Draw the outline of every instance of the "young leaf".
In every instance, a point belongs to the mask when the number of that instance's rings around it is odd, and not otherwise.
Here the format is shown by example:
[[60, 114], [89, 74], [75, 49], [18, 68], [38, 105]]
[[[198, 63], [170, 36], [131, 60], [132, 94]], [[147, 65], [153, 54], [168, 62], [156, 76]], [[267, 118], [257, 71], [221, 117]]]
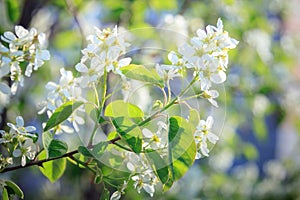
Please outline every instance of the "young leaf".
[[68, 148], [67, 144], [64, 142], [59, 140], [53, 139], [50, 143], [48, 149], [48, 154], [49, 158], [51, 158], [61, 156], [63, 155], [67, 152]]
[[196, 147], [193, 134], [194, 132], [193, 126], [189, 123], [183, 118], [178, 116], [174, 116], [169, 119], [169, 132], [168, 136], [169, 144], [169, 152], [170, 168], [172, 173], [172, 177], [174, 181], [179, 179], [186, 173], [189, 168], [193, 163], [195, 159], [196, 151]]
[[96, 158], [98, 158], [102, 156], [106, 149], [108, 145], [108, 142], [104, 141], [100, 142], [93, 147], [92, 151], [92, 155]]
[[[39, 168], [43, 175], [45, 176], [53, 183], [60, 178], [63, 174], [66, 168], [66, 158], [60, 158], [62, 159], [54, 160], [43, 163], [43, 166]], [[38, 159], [41, 160], [46, 158], [46, 153], [44, 149], [40, 154], [39, 153]]]
[[57, 108], [47, 122], [45, 127], [44, 130], [45, 131], [47, 131], [54, 127], [58, 125], [67, 119], [73, 112], [75, 110], [83, 104], [83, 102], [78, 102], [71, 101], [64, 103], [64, 104]]
[[127, 66], [121, 68], [122, 73], [128, 78], [145, 82], [154, 83], [152, 84], [158, 85], [161, 87], [165, 86], [163, 81], [160, 77], [155, 70], [149, 70], [145, 67], [143, 65], [139, 65], [131, 64]]
[[135, 125], [129, 118], [121, 117], [117, 117], [119, 118], [114, 118], [112, 122], [120, 136], [125, 139], [128, 144], [133, 151], [137, 153], [140, 153], [142, 149], [142, 132], [140, 128], [138, 127], [136, 127], [128, 132], [126, 130], [131, 127]]
[[105, 110], [105, 111], [104, 115], [110, 117], [115, 117], [113, 118], [120, 117], [139, 118], [140, 118], [144, 116], [144, 115], [143, 111], [140, 108], [133, 104], [125, 102], [122, 100], [117, 100], [108, 104]]
[[6, 188], [4, 186], [2, 193], [2, 200], [9, 200], [9, 196]]
[[200, 121], [200, 119], [199, 112], [195, 109], [190, 109], [189, 118], [189, 123], [190, 123], [196, 127], [197, 127]]
[[47, 155], [47, 159], [49, 155], [48, 153], [48, 149], [50, 144], [53, 139], [53, 134], [52, 134], [49, 132], [44, 132], [42, 135], [42, 139], [44, 150], [45, 148]]
[[22, 199], [24, 198], [24, 194], [23, 192], [18, 185], [11, 181], [7, 180], [5, 182], [6, 186], [4, 187], [10, 188], [13, 192], [15, 194]]
[[78, 148], [78, 152], [84, 156], [87, 157], [94, 157], [91, 153], [89, 149], [87, 147], [83, 146], [79, 146]]

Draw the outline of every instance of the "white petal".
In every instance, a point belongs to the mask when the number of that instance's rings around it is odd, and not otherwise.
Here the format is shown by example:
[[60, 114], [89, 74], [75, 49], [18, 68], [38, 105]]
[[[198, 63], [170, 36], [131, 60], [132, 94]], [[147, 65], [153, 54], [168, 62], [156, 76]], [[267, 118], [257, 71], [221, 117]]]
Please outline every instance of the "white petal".
[[26, 165], [26, 156], [24, 155], [22, 155], [21, 161], [21, 165], [24, 166]]
[[151, 138], [153, 135], [153, 134], [149, 129], [145, 128], [142, 130], [142, 134], [147, 138]]
[[28, 35], [29, 32], [24, 27], [20, 26], [15, 26], [15, 32], [18, 37], [21, 38]]
[[197, 32], [198, 37], [202, 40], [202, 39], [206, 38], [206, 32], [204, 30], [200, 29], [198, 29]]
[[86, 65], [82, 63], [78, 63], [75, 67], [77, 71], [85, 73], [88, 72], [88, 69]]
[[50, 60], [50, 54], [48, 50], [41, 50], [39, 51], [38, 52], [38, 57], [43, 60]]
[[195, 159], [199, 159], [203, 156], [198, 152], [196, 152], [196, 156]]
[[155, 190], [154, 186], [149, 184], [145, 184], [144, 183], [143, 188], [146, 192], [150, 194], [151, 197], [153, 197], [153, 193], [154, 195]]
[[178, 58], [175, 52], [171, 51], [168, 55], [168, 60], [171, 61], [172, 64], [174, 64], [178, 63]]
[[210, 98], [217, 98], [219, 95], [218, 91], [214, 90], [210, 90], [209, 92], [208, 90], [208, 94], [212, 97]]
[[207, 129], [211, 129], [214, 121], [212, 116], [209, 116], [206, 121], [206, 125]]
[[[128, 162], [126, 166], [127, 166], [127, 168], [131, 171], [135, 171], [135, 166], [130, 162]], [[136, 177], [135, 175], [133, 178], [132, 176], [132, 180], [134, 180], [134, 177], [136, 178]]]
[[33, 64], [31, 63], [29, 63], [26, 68], [25, 75], [25, 76], [30, 77], [32, 73], [33, 69], [32, 66], [33, 68]]
[[218, 17], [217, 26], [218, 31], [222, 32], [223, 30], [223, 23], [221, 19], [219, 18]]
[[8, 31], [9, 32], [5, 32], [3, 35], [5, 36], [0, 38], [2, 38], [2, 40], [3, 40], [7, 42], [8, 42], [12, 41], [16, 39], [16, 37], [13, 33]]
[[119, 66], [121, 67], [129, 65], [132, 60], [129, 56], [128, 58], [124, 58], [119, 61]]
[[215, 99], [209, 98], [208, 100], [213, 106], [218, 107], [217, 101], [213, 100]]
[[207, 137], [209, 141], [213, 144], [214, 144], [219, 140], [218, 136], [217, 136], [214, 134], [210, 132]]
[[33, 126], [28, 126], [26, 127], [25, 128], [26, 132], [31, 132], [36, 131], [36, 128]]
[[121, 192], [120, 191], [116, 191], [111, 195], [110, 200], [119, 200], [121, 197]]
[[48, 82], [45, 87], [46, 89], [51, 91], [56, 89], [58, 86], [56, 83], [52, 82]]
[[19, 149], [15, 149], [13, 152], [13, 156], [16, 157], [20, 157], [21, 155], [21, 150]]
[[201, 152], [203, 155], [208, 157], [209, 155], [209, 153], [208, 155], [209, 151], [207, 147], [207, 145], [202, 144], [200, 147]]
[[22, 117], [23, 116], [17, 116], [16, 118], [16, 122], [18, 127], [24, 127], [24, 121]]
[[215, 73], [211, 75], [210, 80], [215, 83], [218, 84], [223, 83], [226, 79], [226, 73], [224, 71], [220, 70], [220, 71], [217, 72], [219, 73]]

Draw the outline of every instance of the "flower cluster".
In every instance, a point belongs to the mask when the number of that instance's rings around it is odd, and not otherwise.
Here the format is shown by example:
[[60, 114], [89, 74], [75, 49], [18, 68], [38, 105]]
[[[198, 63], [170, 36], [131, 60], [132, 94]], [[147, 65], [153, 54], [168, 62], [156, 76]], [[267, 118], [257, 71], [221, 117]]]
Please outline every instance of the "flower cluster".
[[[108, 28], [108, 29], [101, 30], [95, 27], [95, 34], [87, 37], [89, 43], [87, 47], [81, 51], [83, 55], [80, 62], [74, 68], [79, 72], [81, 76], [74, 78], [73, 73], [62, 68], [60, 71], [61, 75], [59, 83], [50, 82], [45, 86], [48, 91], [47, 98], [42, 104], [43, 107], [39, 113], [40, 115], [46, 111], [49, 118], [50, 118], [55, 110], [64, 103], [68, 101], [81, 101], [86, 102], [83, 91], [87, 88], [94, 88], [99, 84], [101, 76], [103, 78], [104, 73], [113, 72], [122, 75], [120, 68], [129, 65], [131, 61], [131, 58], [120, 58], [126, 51], [129, 44], [125, 42], [124, 36], [118, 33], [117, 26], [112, 30]], [[79, 109], [69, 117], [67, 121], [56, 127], [55, 132], [56, 134], [63, 133], [72, 133], [75, 131], [79, 132], [79, 126], [84, 124], [85, 122], [82, 116], [84, 114], [77, 114], [83, 109]]]
[[223, 83], [226, 79], [226, 71], [228, 64], [228, 50], [235, 48], [238, 43], [238, 41], [230, 37], [227, 32], [223, 30], [223, 24], [221, 19], [218, 19], [216, 27], [211, 25], [206, 26], [206, 31], [199, 29], [197, 31], [197, 36], [190, 39], [190, 41], [184, 44], [178, 48], [179, 55], [172, 51], [168, 55], [168, 60], [172, 63], [169, 65], [161, 65], [157, 67], [160, 74], [163, 72], [160, 71], [165, 71], [165, 76], [169, 76], [169, 79], [180, 75], [180, 70], [186, 68], [194, 70], [194, 76], [198, 76], [200, 81], [201, 89], [203, 93], [202, 97], [207, 99], [215, 106], [217, 106], [217, 102], [212, 99], [219, 96], [218, 92], [214, 90], [212, 91], [209, 90], [213, 83], [218, 84]]
[[131, 178], [134, 182], [133, 187], [140, 193], [141, 189], [145, 190], [152, 198], [155, 191], [155, 186], [159, 181], [151, 167], [150, 164], [144, 154], [136, 155], [138, 154], [128, 152], [126, 156], [127, 158], [127, 168], [132, 172], [130, 173], [134, 174]]
[[129, 65], [131, 61], [130, 57], [123, 58], [119, 58], [126, 53], [126, 48], [130, 45], [125, 42], [124, 36], [119, 33], [116, 26], [113, 30], [109, 29], [100, 30], [97, 28], [95, 28], [95, 34], [87, 37], [87, 40], [90, 42], [86, 48], [81, 51], [83, 55], [80, 62], [75, 67], [77, 71], [81, 73], [80, 81], [81, 87], [86, 88], [84, 87], [90, 86], [96, 84], [100, 77], [106, 72], [112, 71], [118, 74], [122, 74], [120, 70], [121, 67]]
[[[86, 101], [82, 96], [82, 90], [79, 86], [78, 79], [74, 77], [72, 71], [67, 71], [62, 67], [60, 71], [61, 76], [59, 80], [59, 83], [49, 82], [45, 86], [48, 92], [46, 100], [42, 104], [42, 108], [39, 112], [39, 115], [47, 111], [48, 118], [50, 118], [56, 109], [64, 103], [68, 101]], [[62, 124], [59, 124], [55, 129], [55, 134], [66, 133], [73, 133], [75, 129], [75, 131], [79, 131], [79, 126], [84, 124], [84, 120], [78, 112], [82, 111], [82, 109], [78, 109], [69, 117], [67, 121]]]
[[[9, 31], [5, 32], [1, 38], [2, 41], [8, 44], [8, 48], [0, 42], [0, 92], [7, 94], [15, 94], [19, 85], [23, 87], [24, 75], [30, 77], [33, 70], [36, 70], [43, 65], [45, 60], [49, 60], [50, 56], [49, 52], [45, 49], [47, 42], [45, 33], [38, 33], [36, 29], [32, 28], [29, 30], [27, 30], [21, 26], [15, 26], [15, 34]], [[12, 83], [10, 88], [7, 83], [1, 80], [4, 76], [10, 76]], [[26, 65], [25, 69], [21, 68], [24, 64]]]
[[3, 154], [0, 158], [2, 164], [0, 166], [0, 170], [4, 168], [8, 165], [13, 163], [13, 158], [16, 158], [21, 157], [21, 165], [24, 166], [26, 165], [26, 158], [30, 159], [28, 160], [32, 160], [35, 158], [36, 152], [37, 149], [35, 144], [33, 143], [36, 141], [37, 137], [34, 133], [37, 129], [33, 126], [24, 126], [24, 122], [23, 117], [19, 116], [17, 117], [16, 118], [16, 124], [8, 123], [7, 124], [9, 128], [10, 126], [10, 130], [11, 131], [7, 132], [3, 130], [0, 130], [1, 137], [0, 139], [0, 143], [7, 151], [7, 156], [3, 157]]

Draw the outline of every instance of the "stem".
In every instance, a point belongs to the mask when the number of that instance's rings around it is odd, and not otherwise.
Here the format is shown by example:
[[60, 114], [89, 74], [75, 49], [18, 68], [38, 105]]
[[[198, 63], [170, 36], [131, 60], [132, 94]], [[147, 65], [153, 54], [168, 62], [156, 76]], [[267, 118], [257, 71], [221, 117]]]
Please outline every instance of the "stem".
[[170, 102], [171, 98], [171, 92], [170, 81], [168, 78], [167, 82], [168, 96], [168, 104]]
[[86, 162], [81, 161], [73, 156], [74, 155], [72, 155], [68, 157], [79, 164], [83, 165], [84, 166], [95, 174], [97, 174], [97, 171], [89, 166], [87, 165], [89, 164], [84, 163]]
[[96, 122], [94, 126], [94, 128], [91, 135], [88, 145], [89, 146], [91, 146], [93, 142], [95, 136], [98, 128], [98, 123]]
[[106, 98], [107, 82], [107, 71], [105, 67], [104, 71], [103, 80], [102, 95], [101, 108], [102, 112], [104, 109], [103, 109], [105, 104]]
[[[25, 168], [32, 166], [38, 165], [36, 166], [42, 166], [43, 163], [51, 161], [56, 160], [67, 157], [71, 157], [75, 154], [79, 153], [78, 150], [74, 150], [58, 157], [48, 158], [41, 160], [33, 161], [28, 163], [24, 166], [19, 165], [17, 166], [6, 168], [2, 171], [1, 170], [0, 174], [3, 173], [20, 169]], [[115, 143], [122, 138], [119, 137], [117, 137], [111, 140], [106, 141], [111, 144], [115, 144]], [[92, 145], [86, 147], [89, 148], [89, 149], [95, 147]]]

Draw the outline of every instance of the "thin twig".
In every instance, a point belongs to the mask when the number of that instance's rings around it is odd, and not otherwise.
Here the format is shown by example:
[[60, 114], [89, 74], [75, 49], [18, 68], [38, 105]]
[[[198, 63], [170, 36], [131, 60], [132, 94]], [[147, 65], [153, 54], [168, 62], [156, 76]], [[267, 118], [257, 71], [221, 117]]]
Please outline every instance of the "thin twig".
[[[55, 160], [62, 159], [60, 158], [72, 157], [74, 154], [79, 153], [78, 150], [74, 150], [58, 157], [49, 158], [41, 160], [33, 161], [28, 163], [24, 166], [19, 165], [17, 166], [6, 168], [2, 171], [0, 173], [4, 173], [9, 171], [13, 171], [19, 169], [37, 165], [38, 166], [43, 166], [42, 164], [46, 162], [52, 161]], [[107, 142], [111, 144], [115, 144], [116, 142], [117, 141], [121, 139], [120, 137], [117, 137], [113, 139], [108, 141]], [[93, 146], [89, 146], [86, 148], [93, 148]]]

